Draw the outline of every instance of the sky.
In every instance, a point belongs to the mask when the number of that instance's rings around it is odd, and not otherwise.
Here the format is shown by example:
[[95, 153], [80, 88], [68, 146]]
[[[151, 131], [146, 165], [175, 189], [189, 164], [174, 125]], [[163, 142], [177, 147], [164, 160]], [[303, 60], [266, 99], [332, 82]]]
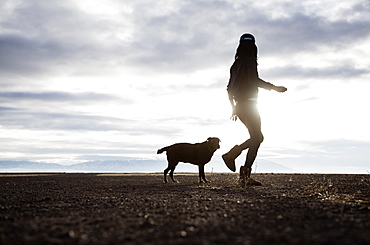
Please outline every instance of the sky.
[[[209, 137], [220, 137], [221, 147], [214, 156], [216, 170], [229, 172], [220, 160], [222, 154], [249, 137], [248, 132], [240, 121], [230, 121], [231, 111], [226, 88], [239, 37], [244, 33], [253, 33], [258, 49], [259, 75], [263, 80], [289, 88], [285, 94], [260, 89], [258, 105], [262, 120], [262, 129], [265, 139], [260, 148], [258, 159], [275, 162], [304, 173], [370, 173], [370, 135], [367, 130], [370, 123], [367, 106], [370, 102], [370, 4], [370, 0], [278, 1], [274, 0], [248, 1], [214, 1], [146, 0], [130, 1], [108, 0], [68, 0], [64, 1], [14, 0], [2, 0], [0, 7], [0, 161], [30, 161], [68, 165], [82, 162], [136, 159], [163, 159], [163, 170], [166, 164], [165, 155], [156, 155], [157, 148], [181, 142], [195, 143], [204, 141]], [[238, 165], [245, 163], [243, 155], [236, 160]]]

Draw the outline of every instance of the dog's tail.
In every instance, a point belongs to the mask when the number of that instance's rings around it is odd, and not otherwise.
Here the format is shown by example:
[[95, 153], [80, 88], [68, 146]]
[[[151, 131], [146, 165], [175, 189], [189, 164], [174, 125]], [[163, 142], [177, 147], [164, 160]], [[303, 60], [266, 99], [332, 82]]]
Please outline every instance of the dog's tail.
[[164, 152], [165, 151], [167, 151], [168, 147], [163, 147], [165, 148], [158, 149], [157, 154], [160, 154]]

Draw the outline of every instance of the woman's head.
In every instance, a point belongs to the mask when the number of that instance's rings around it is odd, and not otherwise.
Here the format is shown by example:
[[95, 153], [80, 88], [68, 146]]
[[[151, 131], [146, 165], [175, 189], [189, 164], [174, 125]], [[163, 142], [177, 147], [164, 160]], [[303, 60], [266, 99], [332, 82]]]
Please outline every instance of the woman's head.
[[239, 45], [236, 52], [235, 59], [239, 58], [243, 58], [252, 57], [256, 59], [257, 59], [257, 54], [258, 50], [256, 45], [255, 44], [255, 40], [254, 36], [248, 33], [241, 35], [239, 42]]
[[247, 33], [243, 34], [240, 38], [239, 43], [246, 41], [252, 42], [255, 43], [255, 38], [252, 34]]

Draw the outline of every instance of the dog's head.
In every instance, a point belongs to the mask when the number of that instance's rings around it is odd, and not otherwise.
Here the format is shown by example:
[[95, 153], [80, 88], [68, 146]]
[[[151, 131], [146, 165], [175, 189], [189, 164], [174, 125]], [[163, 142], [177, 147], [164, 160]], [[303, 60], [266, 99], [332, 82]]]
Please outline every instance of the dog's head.
[[220, 148], [219, 142], [220, 144], [221, 140], [219, 138], [215, 137], [209, 137], [207, 140], [207, 142], [209, 146], [210, 150], [215, 151]]

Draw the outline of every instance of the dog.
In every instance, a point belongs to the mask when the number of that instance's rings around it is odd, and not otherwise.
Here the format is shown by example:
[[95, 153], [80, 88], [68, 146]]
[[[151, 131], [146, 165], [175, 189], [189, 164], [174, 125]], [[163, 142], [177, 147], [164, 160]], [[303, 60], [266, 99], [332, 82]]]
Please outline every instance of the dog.
[[188, 143], [179, 143], [159, 149], [156, 154], [160, 154], [166, 151], [168, 163], [168, 167], [164, 171], [164, 182], [167, 183], [167, 175], [168, 171], [173, 182], [177, 182], [173, 176], [174, 171], [179, 162], [189, 163], [193, 164], [198, 165], [199, 169], [199, 182], [208, 182], [205, 177], [204, 169], [204, 165], [208, 163], [211, 159], [215, 151], [220, 148], [220, 139], [215, 137], [209, 137], [205, 142], [192, 144]]

